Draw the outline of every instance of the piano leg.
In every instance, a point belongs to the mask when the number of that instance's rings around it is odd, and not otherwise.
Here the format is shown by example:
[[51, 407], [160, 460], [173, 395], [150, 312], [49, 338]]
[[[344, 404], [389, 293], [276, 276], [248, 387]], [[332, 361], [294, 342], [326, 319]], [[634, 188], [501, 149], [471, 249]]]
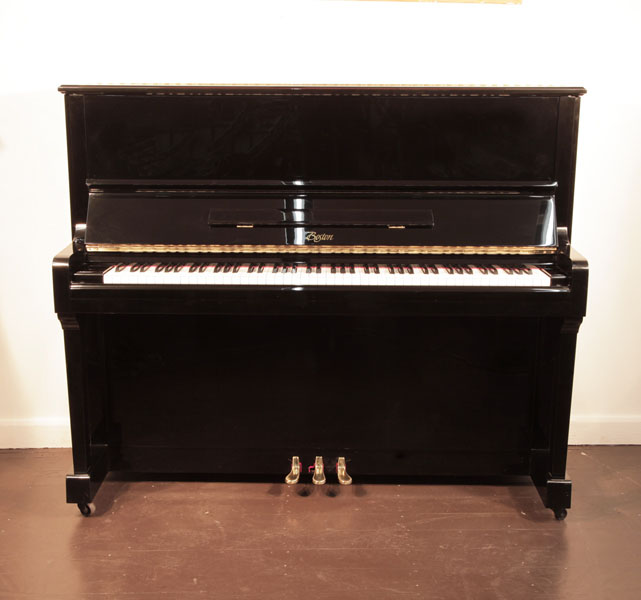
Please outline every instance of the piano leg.
[[546, 358], [552, 366], [553, 382], [549, 399], [546, 438], [546, 442], [543, 448], [533, 449], [531, 455], [531, 476], [546, 507], [553, 509], [556, 519], [563, 520], [567, 515], [567, 509], [571, 507], [571, 499], [572, 481], [565, 478], [574, 365], [576, 342], [576, 338], [582, 319], [563, 319], [559, 330], [550, 337], [556, 341], [549, 348], [553, 349]]
[[92, 432], [88, 413], [86, 364], [87, 358], [83, 349], [82, 338], [84, 333], [77, 315], [59, 315], [64, 334], [72, 444], [72, 450], [74, 473], [66, 476], [66, 490], [67, 502], [77, 504], [82, 514], [88, 517], [91, 512], [90, 505], [108, 471], [107, 448], [105, 444], [92, 443]]

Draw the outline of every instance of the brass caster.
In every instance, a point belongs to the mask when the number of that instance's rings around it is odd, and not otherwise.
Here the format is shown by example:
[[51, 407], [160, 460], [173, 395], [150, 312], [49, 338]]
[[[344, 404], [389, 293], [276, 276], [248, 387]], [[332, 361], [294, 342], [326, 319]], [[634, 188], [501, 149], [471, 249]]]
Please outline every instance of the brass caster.
[[326, 478], [324, 472], [324, 465], [322, 456], [315, 457], [314, 472], [312, 479], [313, 485], [322, 485], [326, 483]]
[[337, 474], [338, 480], [341, 485], [352, 485], [352, 477], [347, 473], [346, 466], [346, 462], [345, 457], [339, 457], [336, 468], [337, 468]]
[[293, 456], [291, 460], [291, 469], [288, 475], [286, 476], [285, 481], [286, 484], [291, 485], [298, 483], [300, 476], [300, 460], [298, 456]]

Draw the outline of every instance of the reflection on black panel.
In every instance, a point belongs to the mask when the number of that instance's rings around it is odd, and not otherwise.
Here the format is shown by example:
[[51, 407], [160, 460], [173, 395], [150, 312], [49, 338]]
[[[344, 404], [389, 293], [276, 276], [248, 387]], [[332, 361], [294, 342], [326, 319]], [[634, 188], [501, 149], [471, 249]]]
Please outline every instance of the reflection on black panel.
[[359, 95], [240, 95], [179, 97], [91, 96], [86, 97], [88, 177], [94, 179], [315, 180], [493, 180], [548, 181], [554, 179], [554, 147], [558, 98], [474, 98], [390, 97]]

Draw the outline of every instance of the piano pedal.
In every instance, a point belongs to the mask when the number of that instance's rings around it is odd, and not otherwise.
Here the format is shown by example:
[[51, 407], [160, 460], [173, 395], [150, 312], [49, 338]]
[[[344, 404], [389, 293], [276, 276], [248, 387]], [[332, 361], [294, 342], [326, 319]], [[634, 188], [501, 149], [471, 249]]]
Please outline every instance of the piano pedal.
[[291, 469], [288, 475], [286, 476], [285, 481], [286, 484], [291, 485], [298, 483], [300, 476], [300, 460], [298, 456], [292, 456], [291, 463]]
[[338, 482], [342, 485], [352, 485], [352, 477], [347, 473], [345, 457], [339, 457], [336, 466]]
[[324, 465], [322, 456], [315, 456], [314, 471], [312, 481], [314, 485], [322, 485], [326, 483], [326, 478], [324, 472]]

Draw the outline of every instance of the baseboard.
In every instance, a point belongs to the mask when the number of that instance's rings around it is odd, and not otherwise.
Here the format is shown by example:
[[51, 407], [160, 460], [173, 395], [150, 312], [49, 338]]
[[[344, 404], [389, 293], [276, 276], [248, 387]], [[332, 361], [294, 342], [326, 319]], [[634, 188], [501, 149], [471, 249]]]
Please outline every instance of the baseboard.
[[612, 445], [620, 444], [625, 445], [634, 445], [641, 444], [641, 414], [630, 414], [628, 415], [572, 415], [569, 436], [569, 443], [577, 445], [597, 445], [601, 444]]
[[[641, 413], [630, 415], [573, 415], [571, 421], [569, 443], [580, 445], [615, 444], [641, 444]], [[0, 419], [0, 448], [27, 448], [70, 447], [71, 439], [68, 418], [35, 418], [33, 419]]]
[[8, 419], [0, 419], [0, 448], [38, 448], [71, 447], [71, 439], [68, 418], [56, 418]]

